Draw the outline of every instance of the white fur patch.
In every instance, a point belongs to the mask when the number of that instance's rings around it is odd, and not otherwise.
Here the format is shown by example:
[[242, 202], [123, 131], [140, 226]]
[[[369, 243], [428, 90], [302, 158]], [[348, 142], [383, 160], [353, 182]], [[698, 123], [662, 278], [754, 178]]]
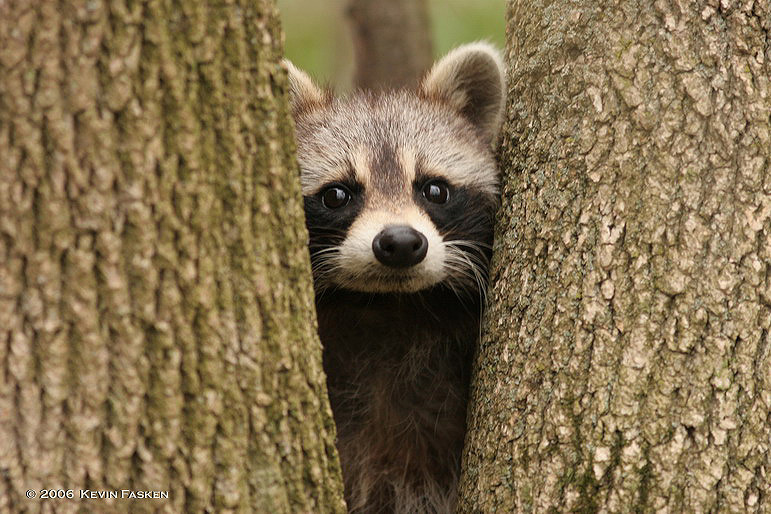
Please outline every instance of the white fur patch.
[[[349, 229], [347, 238], [338, 248], [339, 253], [334, 257], [338, 271], [336, 275], [328, 278], [331, 282], [349, 289], [365, 292], [415, 292], [436, 285], [445, 278], [445, 250], [442, 237], [428, 217], [415, 207], [398, 212], [380, 211], [362, 213]], [[381, 264], [374, 255], [372, 244], [376, 235], [389, 225], [404, 225], [409, 226], [422, 233], [428, 241], [428, 250], [425, 259], [413, 267], [405, 269], [394, 269]]]

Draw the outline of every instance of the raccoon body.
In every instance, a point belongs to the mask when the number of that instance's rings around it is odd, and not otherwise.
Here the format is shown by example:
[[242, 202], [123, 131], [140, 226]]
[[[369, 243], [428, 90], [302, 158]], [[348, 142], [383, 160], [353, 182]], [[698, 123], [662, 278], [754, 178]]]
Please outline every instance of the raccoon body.
[[330, 397], [336, 423], [348, 505], [351, 512], [451, 512], [454, 506], [464, 436], [469, 374], [483, 306], [492, 241], [494, 213], [498, 203], [498, 172], [490, 149], [500, 124], [504, 88], [502, 66], [497, 51], [482, 42], [456, 48], [433, 67], [417, 91], [363, 92], [335, 99], [289, 63], [290, 94], [295, 122], [319, 325]]

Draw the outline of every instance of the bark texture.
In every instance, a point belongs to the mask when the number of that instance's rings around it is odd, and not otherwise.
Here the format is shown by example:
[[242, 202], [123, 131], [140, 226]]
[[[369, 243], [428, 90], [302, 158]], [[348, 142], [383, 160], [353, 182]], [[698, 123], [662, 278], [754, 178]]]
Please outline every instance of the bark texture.
[[[287, 103], [285, 72], [280, 68], [281, 34], [271, 0], [0, 1], [0, 511], [196, 512], [229, 510], [263, 512], [343, 511], [339, 471], [316, 330], [300, 190]], [[79, 490], [168, 490], [169, 500], [78, 500]], [[27, 500], [24, 490], [75, 489], [75, 500]]]
[[356, 87], [367, 89], [402, 88], [417, 86], [418, 80], [429, 69], [433, 59], [427, 0], [350, 0], [348, 13], [354, 38], [356, 62], [354, 83]]
[[536, 2], [519, 0], [510, 2], [508, 25], [509, 102], [501, 158], [505, 174], [492, 273], [491, 307], [486, 316], [475, 381], [460, 500], [463, 512], [769, 512], [771, 508], [771, 247], [771, 5], [766, 0], [689, 2], [577, 1]]

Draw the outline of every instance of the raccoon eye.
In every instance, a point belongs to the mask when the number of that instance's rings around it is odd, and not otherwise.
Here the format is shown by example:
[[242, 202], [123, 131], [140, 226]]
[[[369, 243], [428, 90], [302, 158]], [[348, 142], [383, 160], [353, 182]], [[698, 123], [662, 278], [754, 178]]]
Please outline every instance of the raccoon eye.
[[338, 186], [332, 186], [323, 191], [321, 195], [322, 204], [329, 209], [338, 209], [348, 204], [351, 198], [350, 193], [342, 187]]
[[429, 182], [424, 185], [422, 193], [427, 200], [433, 203], [442, 204], [447, 202], [449, 198], [449, 186], [443, 181], [434, 180]]

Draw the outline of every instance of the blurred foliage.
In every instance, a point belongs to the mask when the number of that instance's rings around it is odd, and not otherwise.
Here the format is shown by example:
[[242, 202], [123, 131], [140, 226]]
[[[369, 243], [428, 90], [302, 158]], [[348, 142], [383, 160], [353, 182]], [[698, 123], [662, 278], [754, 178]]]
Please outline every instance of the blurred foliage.
[[[347, 0], [278, 0], [286, 42], [286, 56], [299, 67], [307, 71], [321, 83], [327, 83], [339, 89], [349, 87], [352, 73], [353, 55], [350, 28], [344, 14]], [[435, 56], [440, 56], [462, 43], [483, 39], [491, 42], [503, 48], [505, 40], [505, 0], [429, 0]]]

